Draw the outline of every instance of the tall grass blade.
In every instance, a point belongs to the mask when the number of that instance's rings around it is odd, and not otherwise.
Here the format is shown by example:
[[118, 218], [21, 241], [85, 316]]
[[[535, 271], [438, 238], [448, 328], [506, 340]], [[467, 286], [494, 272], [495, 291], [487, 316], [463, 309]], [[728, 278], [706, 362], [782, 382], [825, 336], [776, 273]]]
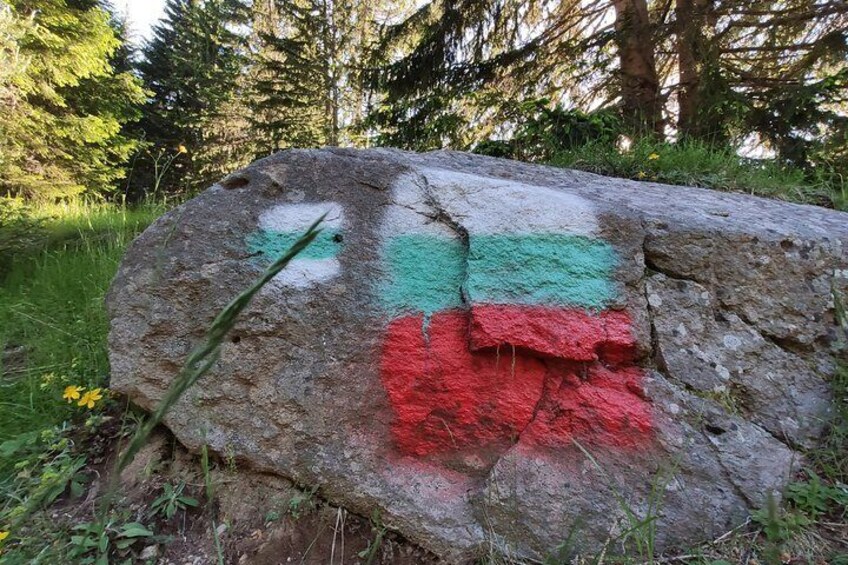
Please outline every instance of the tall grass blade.
[[207, 334], [205, 341], [191, 352], [182, 370], [174, 380], [161, 401], [152, 414], [138, 430], [124, 452], [117, 461], [107, 490], [100, 506], [101, 518], [105, 517], [111, 506], [121, 473], [132, 460], [147, 441], [156, 426], [160, 424], [169, 410], [182, 397], [184, 393], [209, 371], [218, 359], [221, 345], [226, 335], [234, 326], [238, 316], [244, 310], [259, 291], [288, 265], [290, 261], [312, 243], [322, 230], [317, 227], [326, 217], [325, 213], [293, 244], [287, 252], [273, 263], [254, 284], [239, 295], [226, 306], [214, 320]]

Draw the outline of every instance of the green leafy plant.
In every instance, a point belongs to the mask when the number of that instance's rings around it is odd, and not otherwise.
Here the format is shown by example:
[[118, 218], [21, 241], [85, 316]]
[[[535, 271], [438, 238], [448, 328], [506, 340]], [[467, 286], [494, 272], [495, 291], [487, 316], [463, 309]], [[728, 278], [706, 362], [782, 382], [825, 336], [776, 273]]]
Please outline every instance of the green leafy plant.
[[848, 510], [848, 485], [837, 483], [833, 485], [824, 484], [818, 475], [811, 469], [804, 470], [808, 477], [807, 481], [791, 483], [787, 490], [787, 498], [799, 510], [815, 519], [826, 513], [840, 509], [843, 518]]
[[311, 510], [315, 507], [315, 500], [314, 498], [317, 491], [317, 487], [314, 487], [309, 490], [301, 491], [297, 492], [289, 499], [287, 513], [295, 520], [299, 519], [302, 514]]
[[13, 530], [35, 511], [47, 506], [68, 490], [75, 498], [83, 492], [83, 484], [87, 479], [80, 471], [85, 466], [86, 458], [75, 452], [73, 443], [68, 437], [73, 429], [70, 425], [61, 428], [21, 434], [0, 444], [0, 455], [4, 461], [15, 460], [14, 467], [15, 474], [11, 483], [2, 486], [8, 497], [4, 505], [0, 507], [0, 521], [10, 524]]
[[773, 495], [769, 494], [765, 507], [756, 511], [752, 515], [752, 520], [761, 526], [763, 532], [769, 542], [773, 544], [786, 541], [795, 533], [811, 524], [811, 520], [801, 513], [789, 511], [780, 507]]
[[236, 457], [234, 449], [231, 445], [226, 445], [223, 451], [223, 458], [225, 466], [226, 471], [231, 474], [236, 473], [237, 469], [237, 464]]
[[150, 529], [138, 522], [95, 521], [77, 525], [72, 529], [75, 533], [71, 537], [68, 555], [82, 565], [89, 564], [108, 565], [110, 550], [124, 551], [130, 548], [139, 541], [152, 538], [160, 540]]
[[269, 510], [265, 516], [265, 523], [271, 523], [276, 522], [280, 520], [281, 516], [280, 512], [276, 510]]
[[370, 519], [372, 532], [374, 534], [374, 538], [368, 542], [367, 548], [357, 554], [360, 558], [365, 560], [366, 565], [371, 565], [376, 557], [387, 531], [387, 529], [383, 523], [379, 510], [374, 510], [371, 515]]
[[197, 499], [183, 494], [186, 484], [182, 481], [175, 486], [169, 483], [165, 483], [163, 487], [163, 493], [151, 503], [150, 508], [152, 513], [162, 515], [165, 519], [169, 520], [175, 515], [178, 510], [185, 510], [189, 507], [198, 507], [199, 503]]

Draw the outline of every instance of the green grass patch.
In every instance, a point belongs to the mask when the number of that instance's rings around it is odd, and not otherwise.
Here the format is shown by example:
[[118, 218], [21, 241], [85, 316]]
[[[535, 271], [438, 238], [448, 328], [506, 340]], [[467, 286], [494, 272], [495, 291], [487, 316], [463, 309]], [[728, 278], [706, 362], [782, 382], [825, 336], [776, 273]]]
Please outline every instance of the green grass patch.
[[635, 142], [628, 150], [619, 150], [606, 143], [589, 143], [557, 152], [550, 160], [551, 165], [636, 180], [709, 188], [726, 191], [733, 191], [797, 202], [848, 210], [848, 180], [830, 170], [803, 171], [797, 168], [785, 167], [773, 160], [743, 159], [731, 151], [718, 149], [696, 142], [660, 143], [645, 139]]
[[[103, 409], [111, 405], [105, 386], [108, 380], [107, 320], [102, 302], [125, 249], [135, 234], [154, 219], [162, 209], [148, 206], [134, 212], [123, 209], [95, 209], [79, 223], [71, 213], [44, 224], [45, 233], [66, 234], [75, 231], [79, 236], [66, 240], [44, 237], [42, 249], [36, 252], [19, 245], [0, 287], [0, 344], [3, 353], [0, 380], [3, 391], [0, 418], [0, 548], [3, 563], [56, 562], [59, 556], [81, 563], [108, 563], [111, 556], [120, 556], [122, 563], [139, 541], [146, 540], [158, 543], [168, 541], [132, 517], [130, 508], [112, 508], [122, 471], [141, 448], [170, 407], [217, 361], [222, 341], [253, 296], [317, 237], [320, 219], [250, 287], [232, 301], [214, 320], [205, 341], [191, 353], [184, 368], [152, 415], [140, 426], [117, 461], [104, 489], [98, 491], [100, 499], [92, 522], [80, 519], [91, 514], [86, 504], [73, 526], [49, 518], [44, 510], [66, 493], [71, 504], [86, 492], [84, 486], [96, 472], [87, 467], [97, 448], [97, 438], [107, 421], [120, 419]], [[159, 514], [169, 521], [180, 509], [199, 506], [198, 500], [184, 494], [184, 482], [176, 487], [167, 484], [163, 495], [151, 502], [150, 519]], [[219, 563], [223, 563], [223, 551], [216, 539]], [[119, 436], [127, 433], [122, 424]]]
[[62, 398], [66, 386], [75, 385], [88, 390], [105, 387], [108, 377], [108, 361], [106, 343], [108, 324], [103, 299], [127, 245], [145, 227], [163, 212], [162, 205], [146, 205], [133, 209], [102, 204], [79, 204], [45, 207], [19, 214], [18, 224], [26, 222], [35, 227], [26, 233], [35, 237], [17, 238], [21, 232], [6, 231], [4, 241], [7, 245], [0, 257], [4, 269], [0, 277], [0, 530], [37, 506], [47, 503], [73, 485], [76, 474], [82, 464], [73, 445], [74, 428], [96, 416], [97, 412]]
[[[831, 422], [825, 439], [816, 451], [810, 455], [815, 465], [827, 479], [848, 485], [848, 363], [841, 363], [837, 369], [836, 376], [830, 381], [833, 388], [835, 414]], [[848, 504], [844, 510], [848, 516]]]
[[169, 208], [166, 202], [148, 203], [135, 207], [125, 207], [103, 202], [83, 200], [59, 203], [28, 204], [19, 199], [0, 197], [0, 277], [15, 269], [20, 269], [22, 265], [50, 250], [63, 252], [78, 248], [91, 249], [103, 244], [107, 246], [124, 242], [142, 230], [155, 218]]

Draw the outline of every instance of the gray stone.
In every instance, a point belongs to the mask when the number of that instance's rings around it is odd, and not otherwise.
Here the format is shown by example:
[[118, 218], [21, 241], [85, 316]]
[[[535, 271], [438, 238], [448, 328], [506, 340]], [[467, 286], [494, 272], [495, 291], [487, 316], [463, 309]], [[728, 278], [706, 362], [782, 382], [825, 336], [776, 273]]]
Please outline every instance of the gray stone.
[[[733, 312], [716, 308], [712, 294], [703, 286], [692, 281], [670, 279], [664, 275], [658, 274], [646, 279], [650, 306], [657, 337], [657, 355], [663, 368], [693, 390], [724, 401], [730, 411], [740, 413], [775, 436], [796, 445], [812, 447], [821, 433], [830, 405], [827, 383], [807, 360], [783, 349]], [[662, 304], [656, 307], [650, 300], [651, 296], [658, 296]]]
[[223, 347], [219, 362], [167, 415], [166, 424], [189, 449], [205, 444], [254, 468], [319, 488], [322, 497], [365, 516], [378, 509], [385, 524], [450, 561], [460, 562], [496, 549], [512, 557], [543, 558], [564, 547], [583, 552], [617, 552], [647, 530], [633, 530], [634, 520], [651, 524], [658, 549], [671, 550], [717, 536], [740, 523], [771, 494], [778, 496], [802, 462], [802, 450], [816, 444], [830, 415], [831, 393], [827, 381], [846, 352], [846, 339], [835, 318], [834, 296], [848, 296], [848, 215], [828, 210], [700, 189], [634, 182], [453, 152], [414, 154], [391, 150], [327, 150], [287, 151], [252, 164], [162, 217], [131, 245], [109, 293], [111, 386], [147, 410], [154, 407], [216, 314], [321, 213], [328, 212], [325, 234], [256, 297]]
[[142, 551], [139, 556], [139, 560], [143, 562], [154, 562], [158, 559], [160, 551], [158, 545], [151, 545], [145, 547]]

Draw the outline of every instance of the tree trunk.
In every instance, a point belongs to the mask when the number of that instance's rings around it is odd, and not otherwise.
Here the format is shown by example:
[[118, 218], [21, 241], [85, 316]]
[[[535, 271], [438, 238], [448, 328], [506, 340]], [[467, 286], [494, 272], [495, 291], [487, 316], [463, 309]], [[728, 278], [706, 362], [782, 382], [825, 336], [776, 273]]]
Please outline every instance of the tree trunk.
[[339, 146], [339, 90], [338, 63], [337, 59], [338, 51], [338, 31], [335, 20], [336, 10], [334, 0], [323, 0], [323, 69], [325, 81], [325, 108], [326, 132], [326, 145], [331, 146]]
[[701, 140], [709, 129], [699, 121], [698, 110], [702, 103], [702, 74], [704, 70], [704, 60], [706, 47], [704, 32], [707, 25], [707, 15], [711, 0], [677, 0], [675, 14], [676, 23], [678, 63], [680, 82], [677, 95], [679, 110], [677, 123], [679, 135]]
[[660, 96], [659, 81], [656, 69], [654, 52], [655, 48], [646, 0], [613, 0], [616, 16], [615, 28], [620, 67], [619, 71], [620, 91], [622, 102], [622, 111], [625, 119], [637, 135], [652, 134], [663, 135], [662, 103]]

